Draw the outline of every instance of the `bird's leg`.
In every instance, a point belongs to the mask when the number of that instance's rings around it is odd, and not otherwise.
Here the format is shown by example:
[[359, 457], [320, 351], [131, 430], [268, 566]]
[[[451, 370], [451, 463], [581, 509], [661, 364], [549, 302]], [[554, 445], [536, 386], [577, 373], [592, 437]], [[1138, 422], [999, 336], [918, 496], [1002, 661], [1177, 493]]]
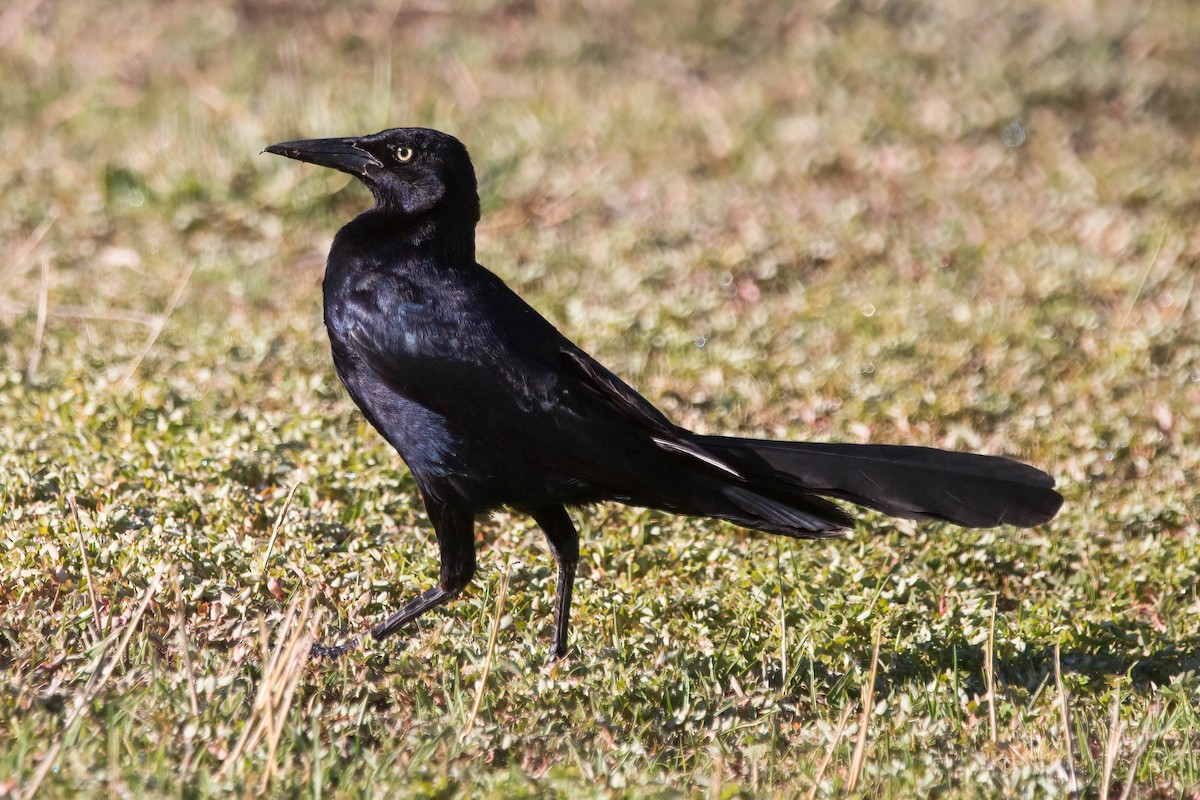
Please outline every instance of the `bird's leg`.
[[344, 643], [336, 645], [330, 646], [323, 645], [318, 642], [314, 642], [311, 646], [310, 651], [310, 657], [314, 659], [327, 659], [334, 660], [338, 659], [347, 653], [358, 648], [360, 643], [360, 638], [356, 636]]
[[537, 511], [531, 515], [541, 528], [546, 537], [557, 565], [557, 581], [554, 605], [554, 635], [549, 661], [561, 660], [567, 654], [570, 611], [573, 587], [579, 556], [579, 536], [566, 511], [561, 505]]
[[371, 634], [376, 641], [381, 641], [395, 632], [427, 611], [452, 599], [459, 592], [450, 592], [439, 586], [427, 590], [408, 602], [399, 610], [393, 613], [383, 622], [371, 627]]
[[[399, 610], [390, 615], [384, 622], [370, 628], [371, 635], [377, 641], [383, 640], [427, 611], [452, 599], [461, 591], [450, 591], [438, 586], [425, 591], [407, 603]], [[311, 650], [312, 657], [319, 658], [337, 659], [349, 652], [358, 648], [360, 644], [360, 637], [356, 637], [342, 644], [329, 646], [314, 643]]]
[[438, 586], [427, 590], [370, 630], [374, 640], [381, 641], [427, 611], [452, 599], [462, 592], [472, 579], [476, 568], [473, 527], [475, 522], [472, 513], [432, 499], [426, 494], [427, 511], [433, 524], [439, 548], [441, 566]]
[[[449, 507], [443, 503], [432, 501], [426, 496], [427, 509], [436, 533], [441, 562], [439, 585], [424, 592], [407, 603], [383, 622], [370, 629], [374, 640], [381, 641], [427, 611], [456, 597], [468, 585], [474, 574], [476, 566], [474, 545], [473, 516], [469, 511]], [[347, 643], [331, 647], [313, 644], [312, 656], [318, 658], [337, 658], [358, 647], [359, 641], [357, 637]]]

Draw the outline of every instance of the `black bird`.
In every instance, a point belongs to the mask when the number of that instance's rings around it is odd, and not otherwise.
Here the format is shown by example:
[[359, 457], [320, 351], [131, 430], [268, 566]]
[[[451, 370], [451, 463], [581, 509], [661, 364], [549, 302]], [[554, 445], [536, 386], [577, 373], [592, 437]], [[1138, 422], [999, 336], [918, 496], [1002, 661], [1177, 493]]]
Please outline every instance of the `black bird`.
[[[543, 530], [557, 564], [552, 659], [565, 655], [580, 539], [565, 508], [612, 500], [674, 513], [721, 518], [743, 527], [798, 538], [825, 538], [854, 525], [852, 517], [825, 497], [844, 500], [901, 518], [942, 520], [966, 527], [1034, 526], [1053, 518], [1062, 501], [1049, 474], [1005, 458], [906, 446], [787, 442], [698, 435], [674, 424], [636, 391], [575, 345], [475, 259], [474, 234], [481, 210], [473, 166], [464, 145], [450, 135], [424, 128], [399, 128], [367, 136], [294, 141], [271, 145], [265, 151], [349, 173], [368, 187], [376, 203], [336, 233], [323, 282], [325, 320], [337, 373], [363, 414], [404, 459], [420, 488], [440, 551], [440, 581], [370, 631], [378, 641], [463, 591], [476, 571], [474, 518], [505, 505], [532, 517]], [[314, 649], [317, 654], [340, 654], [351, 646]]]

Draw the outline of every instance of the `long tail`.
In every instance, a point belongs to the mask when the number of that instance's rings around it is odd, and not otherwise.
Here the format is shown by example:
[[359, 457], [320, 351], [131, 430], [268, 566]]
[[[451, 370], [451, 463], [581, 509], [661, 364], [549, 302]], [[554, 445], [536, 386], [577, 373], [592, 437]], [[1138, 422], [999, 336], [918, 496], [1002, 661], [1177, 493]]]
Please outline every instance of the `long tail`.
[[982, 528], [1005, 524], [1028, 528], [1050, 520], [1063, 504], [1052, 477], [1031, 466], [1006, 458], [910, 446], [804, 443], [707, 436], [697, 436], [691, 441], [705, 452], [734, 468], [746, 481], [729, 481], [722, 494], [747, 515], [722, 515], [745, 524], [750, 519], [760, 520], [751, 526], [797, 536], [812, 536], [849, 526], [850, 518], [833, 505], [813, 495], [842, 499], [901, 518], [943, 520], [967, 527]]

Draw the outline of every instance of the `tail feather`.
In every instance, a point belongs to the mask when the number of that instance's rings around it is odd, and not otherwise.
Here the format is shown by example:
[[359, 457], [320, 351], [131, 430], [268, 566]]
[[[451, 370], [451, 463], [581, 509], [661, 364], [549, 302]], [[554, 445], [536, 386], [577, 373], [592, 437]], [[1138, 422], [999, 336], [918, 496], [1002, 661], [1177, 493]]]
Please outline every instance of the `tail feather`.
[[786, 500], [778, 499], [734, 485], [724, 487], [722, 494], [736, 506], [737, 513], [723, 515], [726, 519], [761, 530], [782, 534], [797, 538], [825, 538], [833, 536], [853, 525], [853, 519], [835, 505], [812, 495], [793, 492]]
[[749, 479], [749, 491], [739, 490], [744, 497], [732, 498], [742, 506], [748, 497], [764, 496], [786, 503], [788, 494], [806, 492], [842, 499], [902, 518], [943, 520], [967, 527], [991, 527], [1004, 524], [1030, 528], [1054, 517], [1063, 501], [1054, 488], [1054, 481], [1049, 475], [1029, 465], [1006, 458], [909, 446], [805, 443], [704, 436], [696, 438], [696, 445], [736, 468]]

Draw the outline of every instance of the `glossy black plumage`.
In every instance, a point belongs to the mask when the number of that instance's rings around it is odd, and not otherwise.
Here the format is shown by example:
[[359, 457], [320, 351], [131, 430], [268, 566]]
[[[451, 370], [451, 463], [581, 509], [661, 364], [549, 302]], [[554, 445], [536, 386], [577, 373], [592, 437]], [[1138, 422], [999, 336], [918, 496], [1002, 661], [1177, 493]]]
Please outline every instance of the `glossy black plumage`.
[[780, 442], [696, 435], [673, 424], [644, 398], [572, 343], [474, 259], [474, 231], [480, 211], [473, 167], [464, 146], [451, 136], [429, 129], [407, 128], [361, 137], [285, 142], [266, 151], [344, 171], [359, 178], [374, 194], [375, 204], [339, 231], [330, 251], [324, 285], [324, 312], [337, 373], [366, 418], [397, 450], [413, 472], [435, 530], [441, 557], [440, 582], [371, 631], [379, 640], [466, 588], [475, 571], [473, 517], [506, 505], [533, 516], [546, 534], [558, 566], [553, 657], [566, 653], [570, 599], [578, 555], [578, 536], [564, 508], [611, 500], [678, 513], [721, 518], [749, 528], [801, 538], [825, 537], [852, 525], [852, 517], [825, 497], [842, 499], [900, 517], [944, 520], [974, 528], [1005, 524], [1029, 527], [1051, 519], [1062, 503], [1050, 476], [1032, 467], [1009, 459], [916, 447]]

